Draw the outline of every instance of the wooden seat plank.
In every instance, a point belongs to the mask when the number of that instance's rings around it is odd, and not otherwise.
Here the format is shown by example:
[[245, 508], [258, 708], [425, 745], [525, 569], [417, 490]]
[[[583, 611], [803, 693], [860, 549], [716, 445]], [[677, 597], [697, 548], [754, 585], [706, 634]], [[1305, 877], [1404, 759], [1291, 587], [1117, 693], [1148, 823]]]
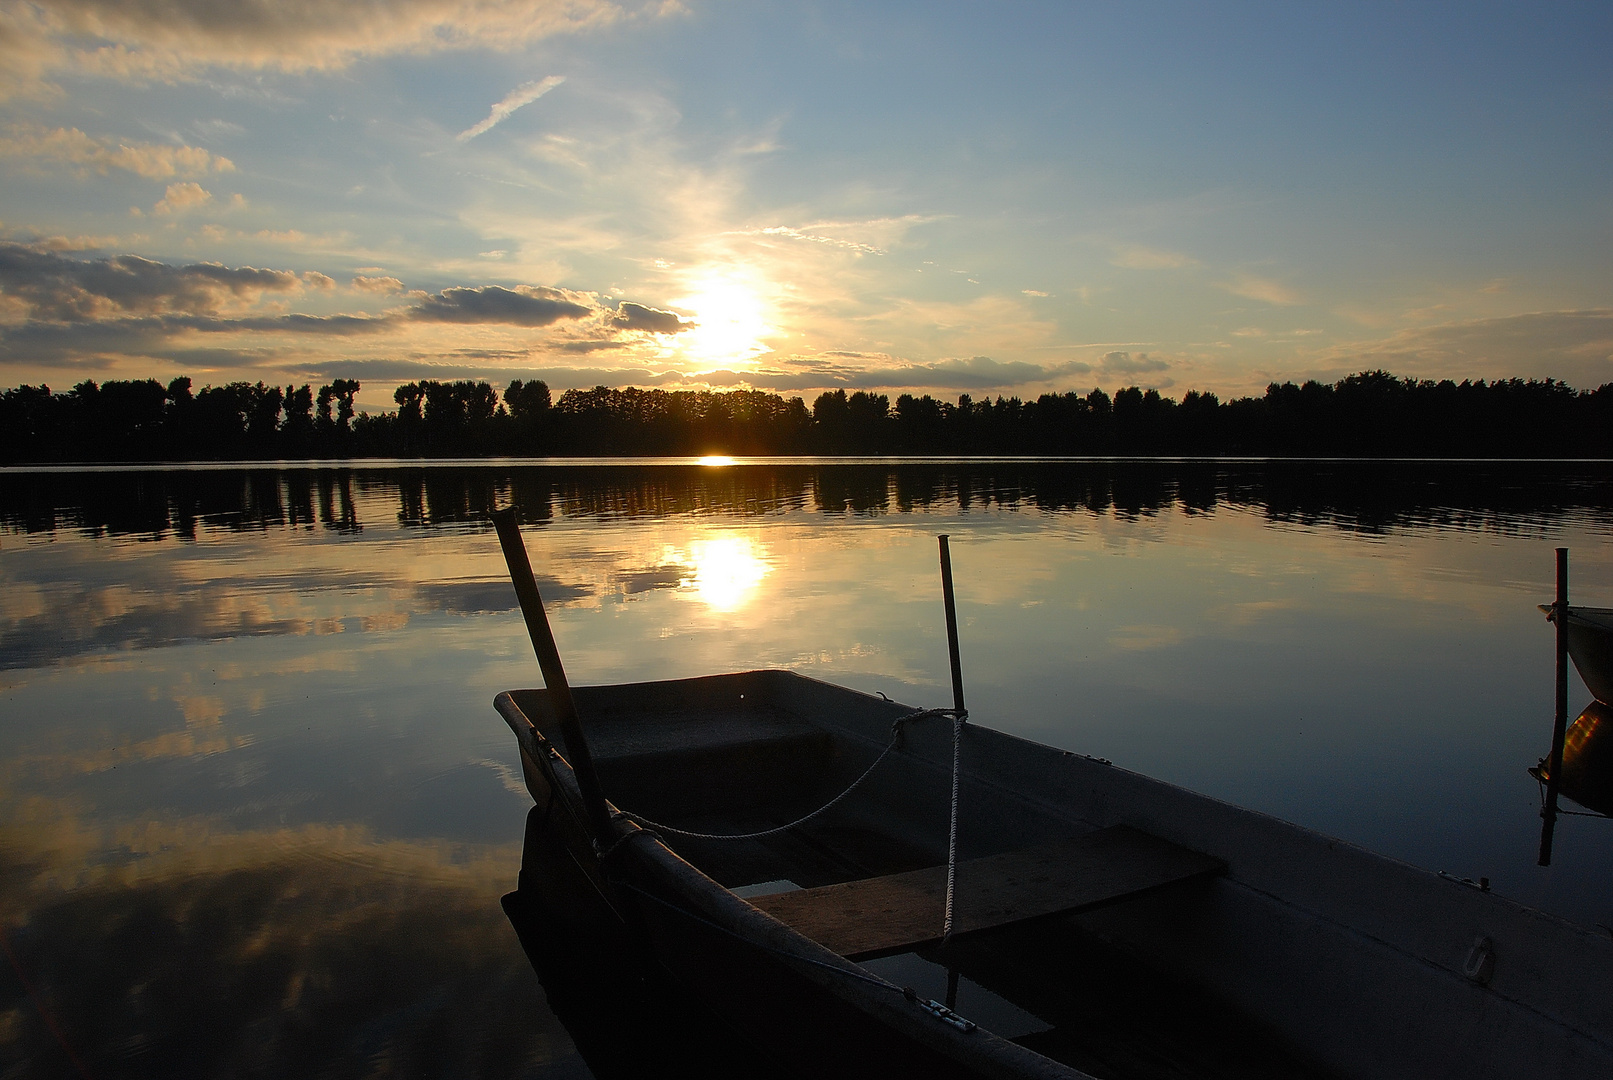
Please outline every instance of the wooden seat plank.
[[[1162, 886], [1224, 870], [1222, 861], [1123, 825], [1042, 846], [962, 862], [958, 866], [955, 892], [954, 933], [970, 933], [1057, 914], [1086, 910], [1131, 898]], [[851, 959], [913, 950], [941, 940], [947, 867], [942, 866], [755, 898], [749, 902], [827, 948]]]

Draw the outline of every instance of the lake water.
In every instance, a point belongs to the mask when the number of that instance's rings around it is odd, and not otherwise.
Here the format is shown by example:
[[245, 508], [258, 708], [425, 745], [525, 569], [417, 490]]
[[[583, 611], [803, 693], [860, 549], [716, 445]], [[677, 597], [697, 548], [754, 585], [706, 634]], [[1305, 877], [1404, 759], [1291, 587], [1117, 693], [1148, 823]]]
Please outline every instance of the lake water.
[[[0, 472], [0, 1072], [7, 1076], [588, 1076], [498, 906], [515, 884], [526, 807], [513, 738], [490, 706], [495, 692], [540, 681], [485, 510], [514, 500], [572, 682], [597, 684], [779, 666], [919, 706], [950, 703], [935, 535], [952, 535], [965, 679], [972, 719], [1289, 819], [1429, 869], [1490, 882], [1497, 892], [1581, 923], [1613, 926], [1613, 822], [1572, 816], [1559, 823], [1553, 867], [1536, 867], [1540, 792], [1525, 771], [1549, 749], [1554, 635], [1534, 605], [1553, 598], [1553, 547], [1571, 547], [1576, 602], [1613, 602], [1613, 475], [1604, 464], [1101, 462], [797, 463], [598, 463]], [[1575, 678], [1571, 706], [1590, 700]]]

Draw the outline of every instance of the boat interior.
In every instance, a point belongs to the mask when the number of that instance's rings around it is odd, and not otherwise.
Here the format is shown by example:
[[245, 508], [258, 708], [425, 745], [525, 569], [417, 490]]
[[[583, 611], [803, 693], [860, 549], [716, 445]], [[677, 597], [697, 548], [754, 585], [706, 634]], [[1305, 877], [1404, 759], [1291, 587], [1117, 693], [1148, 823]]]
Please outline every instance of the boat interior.
[[[1122, 825], [1101, 828], [1067, 806], [1023, 795], [973, 773], [969, 759], [989, 733], [964, 729], [959, 805], [955, 936], [941, 940], [952, 787], [953, 723], [936, 715], [902, 724], [896, 751], [887, 753], [894, 724], [909, 708], [778, 671], [574, 691], [604, 795], [706, 876], [819, 943], [900, 986], [909, 986], [1006, 1038], [1094, 1076], [1114, 1079], [1329, 1076], [1261, 1024], [1202, 987], [1083, 923], [1080, 913], [1166, 894], [1189, 907], [1222, 867], [1217, 860]], [[543, 691], [515, 691], [514, 704], [562, 754], [565, 744]], [[749, 839], [706, 839], [681, 833], [727, 836], [778, 829], [827, 805], [861, 777], [861, 782], [827, 811], [791, 829]], [[1050, 769], [1067, 753], [1040, 746]]]

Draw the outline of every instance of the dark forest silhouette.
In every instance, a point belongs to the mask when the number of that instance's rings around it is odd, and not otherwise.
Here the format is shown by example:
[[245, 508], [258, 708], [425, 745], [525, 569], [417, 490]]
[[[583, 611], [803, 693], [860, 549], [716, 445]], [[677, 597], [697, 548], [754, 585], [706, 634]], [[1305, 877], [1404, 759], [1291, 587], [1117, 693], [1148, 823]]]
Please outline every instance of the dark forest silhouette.
[[1263, 396], [1221, 401], [1213, 393], [1187, 392], [1180, 401], [1134, 386], [1115, 392], [1045, 394], [1034, 400], [913, 397], [838, 390], [819, 395], [809, 410], [802, 399], [749, 390], [722, 392], [600, 388], [567, 391], [555, 402], [544, 382], [515, 380], [501, 394], [486, 381], [414, 381], [396, 388], [397, 412], [355, 413], [359, 381], [339, 379], [318, 389], [237, 382], [193, 391], [191, 379], [83, 382], [64, 393], [28, 384], [0, 393], [0, 461], [15, 463], [404, 457], [849, 454], [862, 455], [1131, 455], [1526, 457], [1613, 457], [1613, 383], [1581, 392], [1557, 380], [1421, 381], [1370, 370], [1335, 382], [1271, 383]]

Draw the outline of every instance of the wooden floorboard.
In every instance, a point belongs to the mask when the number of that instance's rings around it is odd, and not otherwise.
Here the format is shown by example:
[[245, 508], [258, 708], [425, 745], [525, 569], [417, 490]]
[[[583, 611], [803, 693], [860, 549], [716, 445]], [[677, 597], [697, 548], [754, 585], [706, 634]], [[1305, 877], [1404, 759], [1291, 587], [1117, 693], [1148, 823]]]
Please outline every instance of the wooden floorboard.
[[[1126, 826], [1116, 826], [1052, 844], [963, 862], [958, 865], [954, 917], [955, 933], [968, 933], [1055, 914], [1084, 910], [1120, 901], [1175, 882], [1222, 871], [1223, 862]], [[943, 919], [946, 867], [936, 866], [914, 871], [755, 898], [749, 902], [833, 951], [852, 958], [906, 951], [940, 940]]]

